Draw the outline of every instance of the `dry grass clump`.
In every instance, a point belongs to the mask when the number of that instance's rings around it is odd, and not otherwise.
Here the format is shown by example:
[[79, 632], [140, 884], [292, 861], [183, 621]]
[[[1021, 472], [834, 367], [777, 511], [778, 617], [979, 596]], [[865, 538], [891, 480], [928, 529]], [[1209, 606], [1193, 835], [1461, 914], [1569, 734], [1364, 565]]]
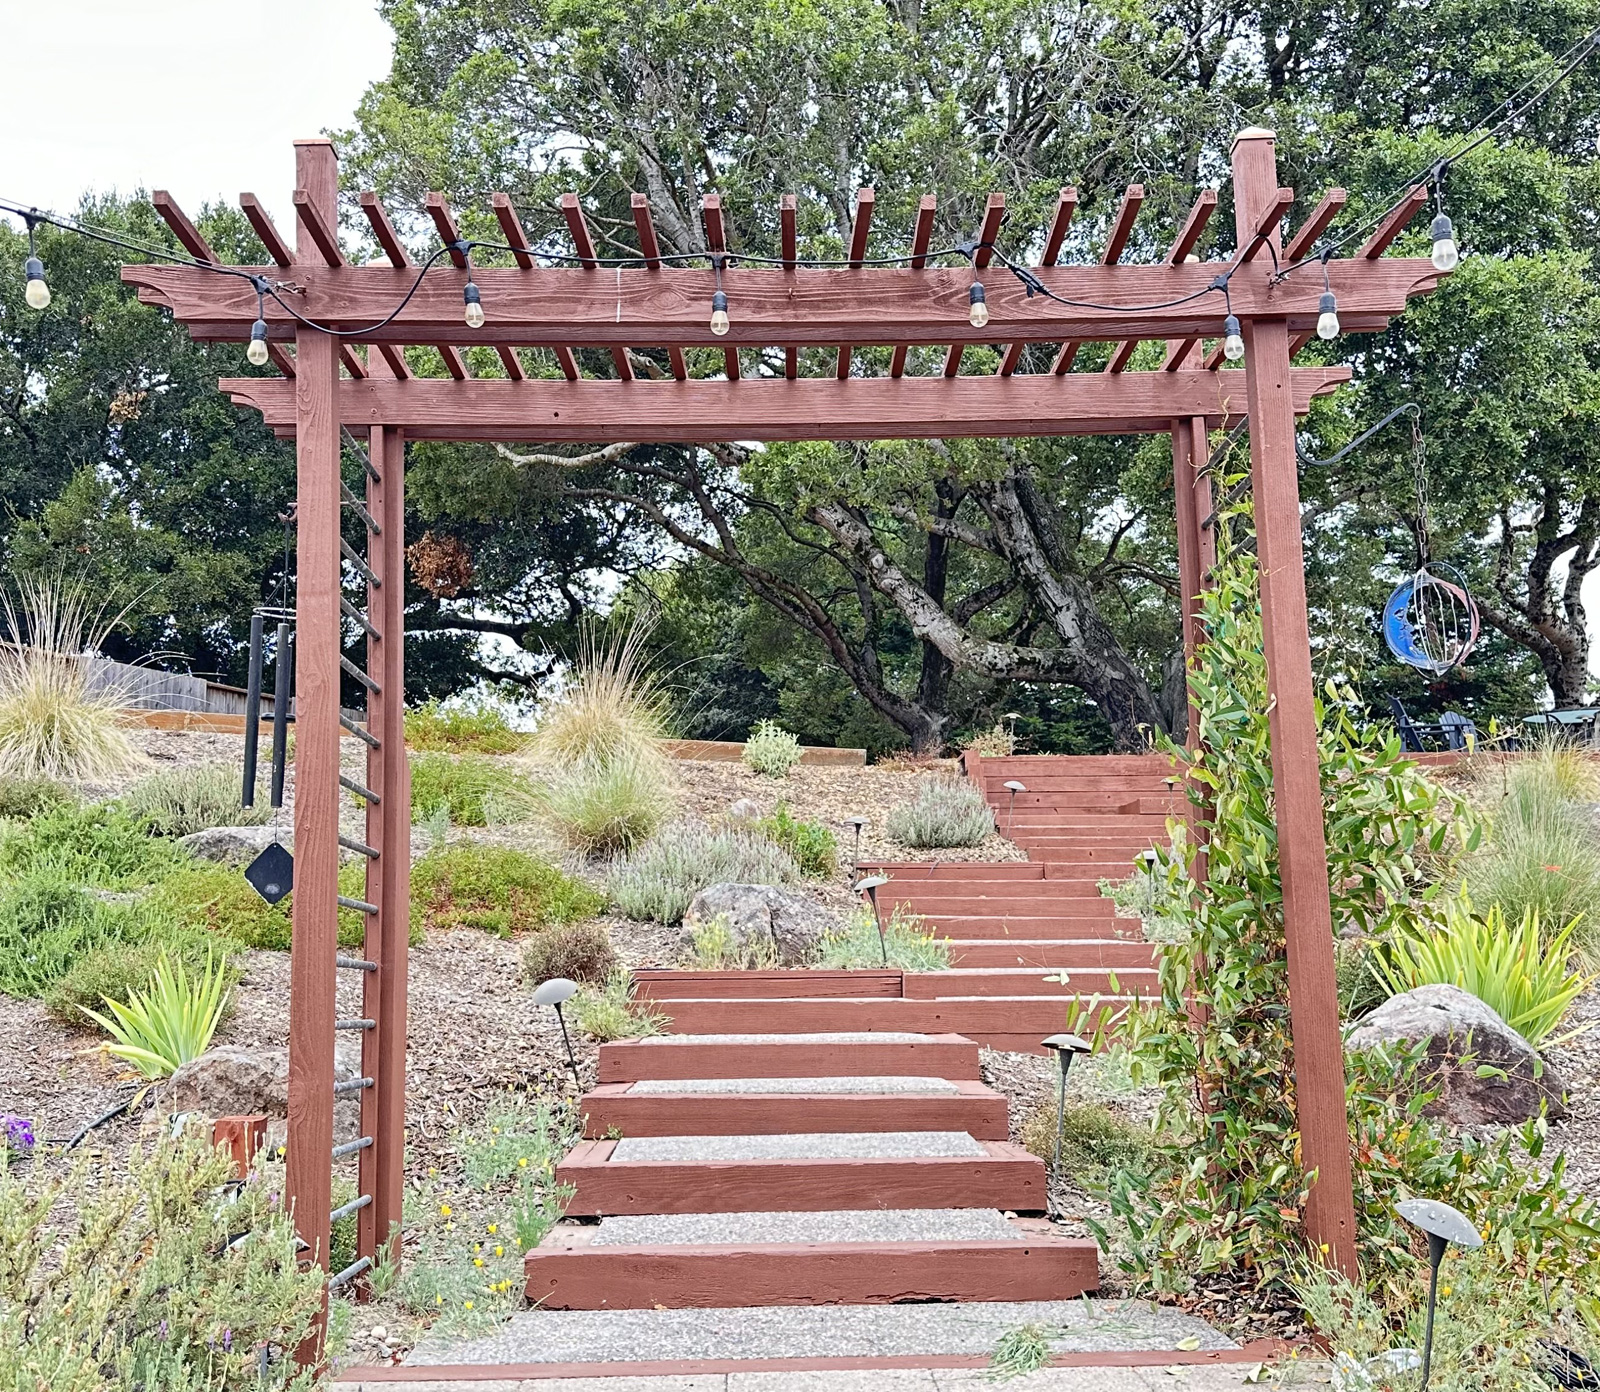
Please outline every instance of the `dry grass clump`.
[[661, 681], [647, 669], [645, 645], [650, 628], [637, 624], [614, 637], [599, 635], [592, 628], [583, 631], [571, 679], [560, 696], [545, 705], [527, 748], [536, 762], [559, 768], [586, 761], [606, 762], [626, 755], [662, 758], [657, 742], [667, 735], [670, 705]]
[[113, 688], [92, 689], [85, 655], [98, 648], [120, 617], [92, 608], [83, 592], [58, 578], [42, 580], [23, 578], [16, 581], [17, 597], [0, 596], [0, 615], [6, 630], [0, 641], [0, 775], [18, 778], [103, 781], [118, 776], [138, 762], [139, 756], [122, 726], [123, 694]]
[[628, 849], [654, 834], [675, 808], [670, 771], [659, 755], [628, 749], [607, 759], [589, 758], [552, 773], [538, 790], [537, 805], [544, 819], [569, 846], [587, 855], [601, 855]]
[[601, 985], [611, 977], [618, 965], [617, 957], [603, 925], [591, 921], [547, 927], [532, 936], [523, 949], [523, 968], [528, 983], [535, 986], [547, 980], [560, 977], [591, 985]]

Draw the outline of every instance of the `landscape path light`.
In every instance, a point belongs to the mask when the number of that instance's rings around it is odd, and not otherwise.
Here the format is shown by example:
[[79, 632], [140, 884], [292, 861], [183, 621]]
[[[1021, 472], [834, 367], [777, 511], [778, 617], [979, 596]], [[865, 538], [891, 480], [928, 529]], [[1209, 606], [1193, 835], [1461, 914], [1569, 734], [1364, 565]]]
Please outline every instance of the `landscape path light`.
[[579, 988], [575, 981], [560, 977], [547, 980], [540, 984], [532, 994], [535, 1005], [548, 1005], [554, 1009], [559, 1023], [569, 1063], [578, 1091], [583, 1092], [579, 1069], [562, 1010], [563, 1003], [576, 994]]
[[1470, 1249], [1481, 1247], [1483, 1240], [1474, 1224], [1457, 1209], [1437, 1200], [1413, 1198], [1399, 1202], [1396, 1210], [1400, 1217], [1428, 1235], [1430, 1276], [1420, 1388], [1427, 1389], [1430, 1374], [1439, 1269], [1448, 1246], [1453, 1244]]
[[1075, 1055], [1091, 1053], [1091, 1043], [1074, 1033], [1059, 1033], [1042, 1040], [1042, 1046], [1055, 1054], [1058, 1062], [1058, 1092], [1057, 1131], [1055, 1141], [1052, 1174], [1059, 1182], [1061, 1171], [1061, 1157], [1064, 1129], [1064, 1112], [1066, 1081], [1072, 1059]]
[[870, 901], [873, 915], [880, 939], [880, 947], [883, 965], [887, 967], [886, 935], [877, 900], [877, 890], [891, 880], [889, 876], [877, 875], [862, 879], [855, 884], [854, 889], [857, 894], [866, 893]]
[[864, 816], [856, 815], [847, 819], [847, 824], [854, 828], [854, 840], [851, 873], [852, 878], [857, 874], [859, 867], [859, 855], [862, 832], [867, 820]]
[[1006, 835], [1007, 839], [1011, 839], [1011, 830], [1014, 817], [1015, 798], [1018, 793], [1027, 791], [1024, 784], [1016, 780], [1009, 780], [1002, 785], [1010, 794]]

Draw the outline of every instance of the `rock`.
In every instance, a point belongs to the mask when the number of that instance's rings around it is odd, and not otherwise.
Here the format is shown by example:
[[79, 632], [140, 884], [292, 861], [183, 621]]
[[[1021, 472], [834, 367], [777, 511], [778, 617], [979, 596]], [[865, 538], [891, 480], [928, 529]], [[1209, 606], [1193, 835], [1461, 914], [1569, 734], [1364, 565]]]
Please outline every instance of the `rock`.
[[[168, 1082], [168, 1107], [175, 1112], [197, 1112], [214, 1119], [221, 1116], [262, 1114], [272, 1118], [287, 1117], [289, 1064], [287, 1048], [248, 1049], [228, 1044], [214, 1047], [176, 1071]], [[335, 1099], [335, 1142], [354, 1139], [358, 1133], [360, 1105], [357, 1097]], [[345, 1081], [357, 1075], [353, 1069], [337, 1061], [334, 1070], [335, 1081]]]
[[732, 939], [731, 950], [742, 959], [761, 958], [762, 954], [775, 955], [778, 967], [808, 966], [819, 960], [822, 935], [839, 924], [835, 917], [813, 900], [769, 885], [718, 883], [701, 890], [692, 901], [683, 919], [685, 949], [691, 949], [694, 929], [720, 916], [726, 923]]
[[762, 816], [761, 807], [751, 798], [740, 798], [729, 805], [726, 816], [730, 822], [749, 826], [760, 820]]
[[[1426, 985], [1392, 997], [1359, 1022], [1345, 1041], [1348, 1052], [1399, 1042], [1415, 1045], [1427, 1040], [1427, 1054], [1418, 1078], [1440, 1094], [1426, 1109], [1426, 1114], [1459, 1127], [1517, 1124], [1537, 1115], [1543, 1102], [1551, 1119], [1565, 1116], [1565, 1081], [1540, 1060], [1536, 1050], [1491, 1007], [1470, 993], [1450, 985]], [[1479, 1076], [1479, 1069], [1497, 1070], [1488, 1076]]]
[[293, 851], [293, 829], [286, 825], [275, 831], [271, 826], [212, 827], [180, 838], [178, 843], [196, 857], [226, 864], [245, 865], [276, 839], [281, 841], [287, 850]]

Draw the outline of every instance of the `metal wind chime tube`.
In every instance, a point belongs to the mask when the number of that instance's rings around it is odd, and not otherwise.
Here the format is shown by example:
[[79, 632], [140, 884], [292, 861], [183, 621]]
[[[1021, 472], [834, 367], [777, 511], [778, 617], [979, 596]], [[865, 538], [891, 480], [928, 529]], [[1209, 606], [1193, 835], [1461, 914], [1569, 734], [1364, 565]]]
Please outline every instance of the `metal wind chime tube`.
[[263, 660], [264, 615], [258, 612], [252, 614], [250, 625], [246, 704], [244, 726], [244, 741], [241, 803], [244, 808], [254, 808], [257, 772], [260, 704]]
[[274, 695], [273, 699], [271, 807], [279, 810], [283, 805], [286, 769], [289, 708], [292, 695], [293, 652], [292, 627], [287, 621], [279, 621], [276, 631]]

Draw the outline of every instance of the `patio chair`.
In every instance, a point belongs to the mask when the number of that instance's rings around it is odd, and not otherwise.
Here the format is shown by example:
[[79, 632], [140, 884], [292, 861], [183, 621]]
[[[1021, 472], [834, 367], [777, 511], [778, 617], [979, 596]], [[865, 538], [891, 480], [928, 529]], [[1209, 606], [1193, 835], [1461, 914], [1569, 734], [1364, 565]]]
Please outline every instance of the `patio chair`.
[[1448, 750], [1468, 752], [1474, 749], [1478, 738], [1478, 733], [1474, 722], [1469, 718], [1457, 712], [1447, 711], [1440, 716], [1439, 727]]
[[1411, 719], [1399, 699], [1391, 694], [1388, 698], [1391, 713], [1404, 750], [1415, 753], [1427, 752], [1426, 739], [1439, 739], [1443, 733], [1440, 724], [1418, 724]]

